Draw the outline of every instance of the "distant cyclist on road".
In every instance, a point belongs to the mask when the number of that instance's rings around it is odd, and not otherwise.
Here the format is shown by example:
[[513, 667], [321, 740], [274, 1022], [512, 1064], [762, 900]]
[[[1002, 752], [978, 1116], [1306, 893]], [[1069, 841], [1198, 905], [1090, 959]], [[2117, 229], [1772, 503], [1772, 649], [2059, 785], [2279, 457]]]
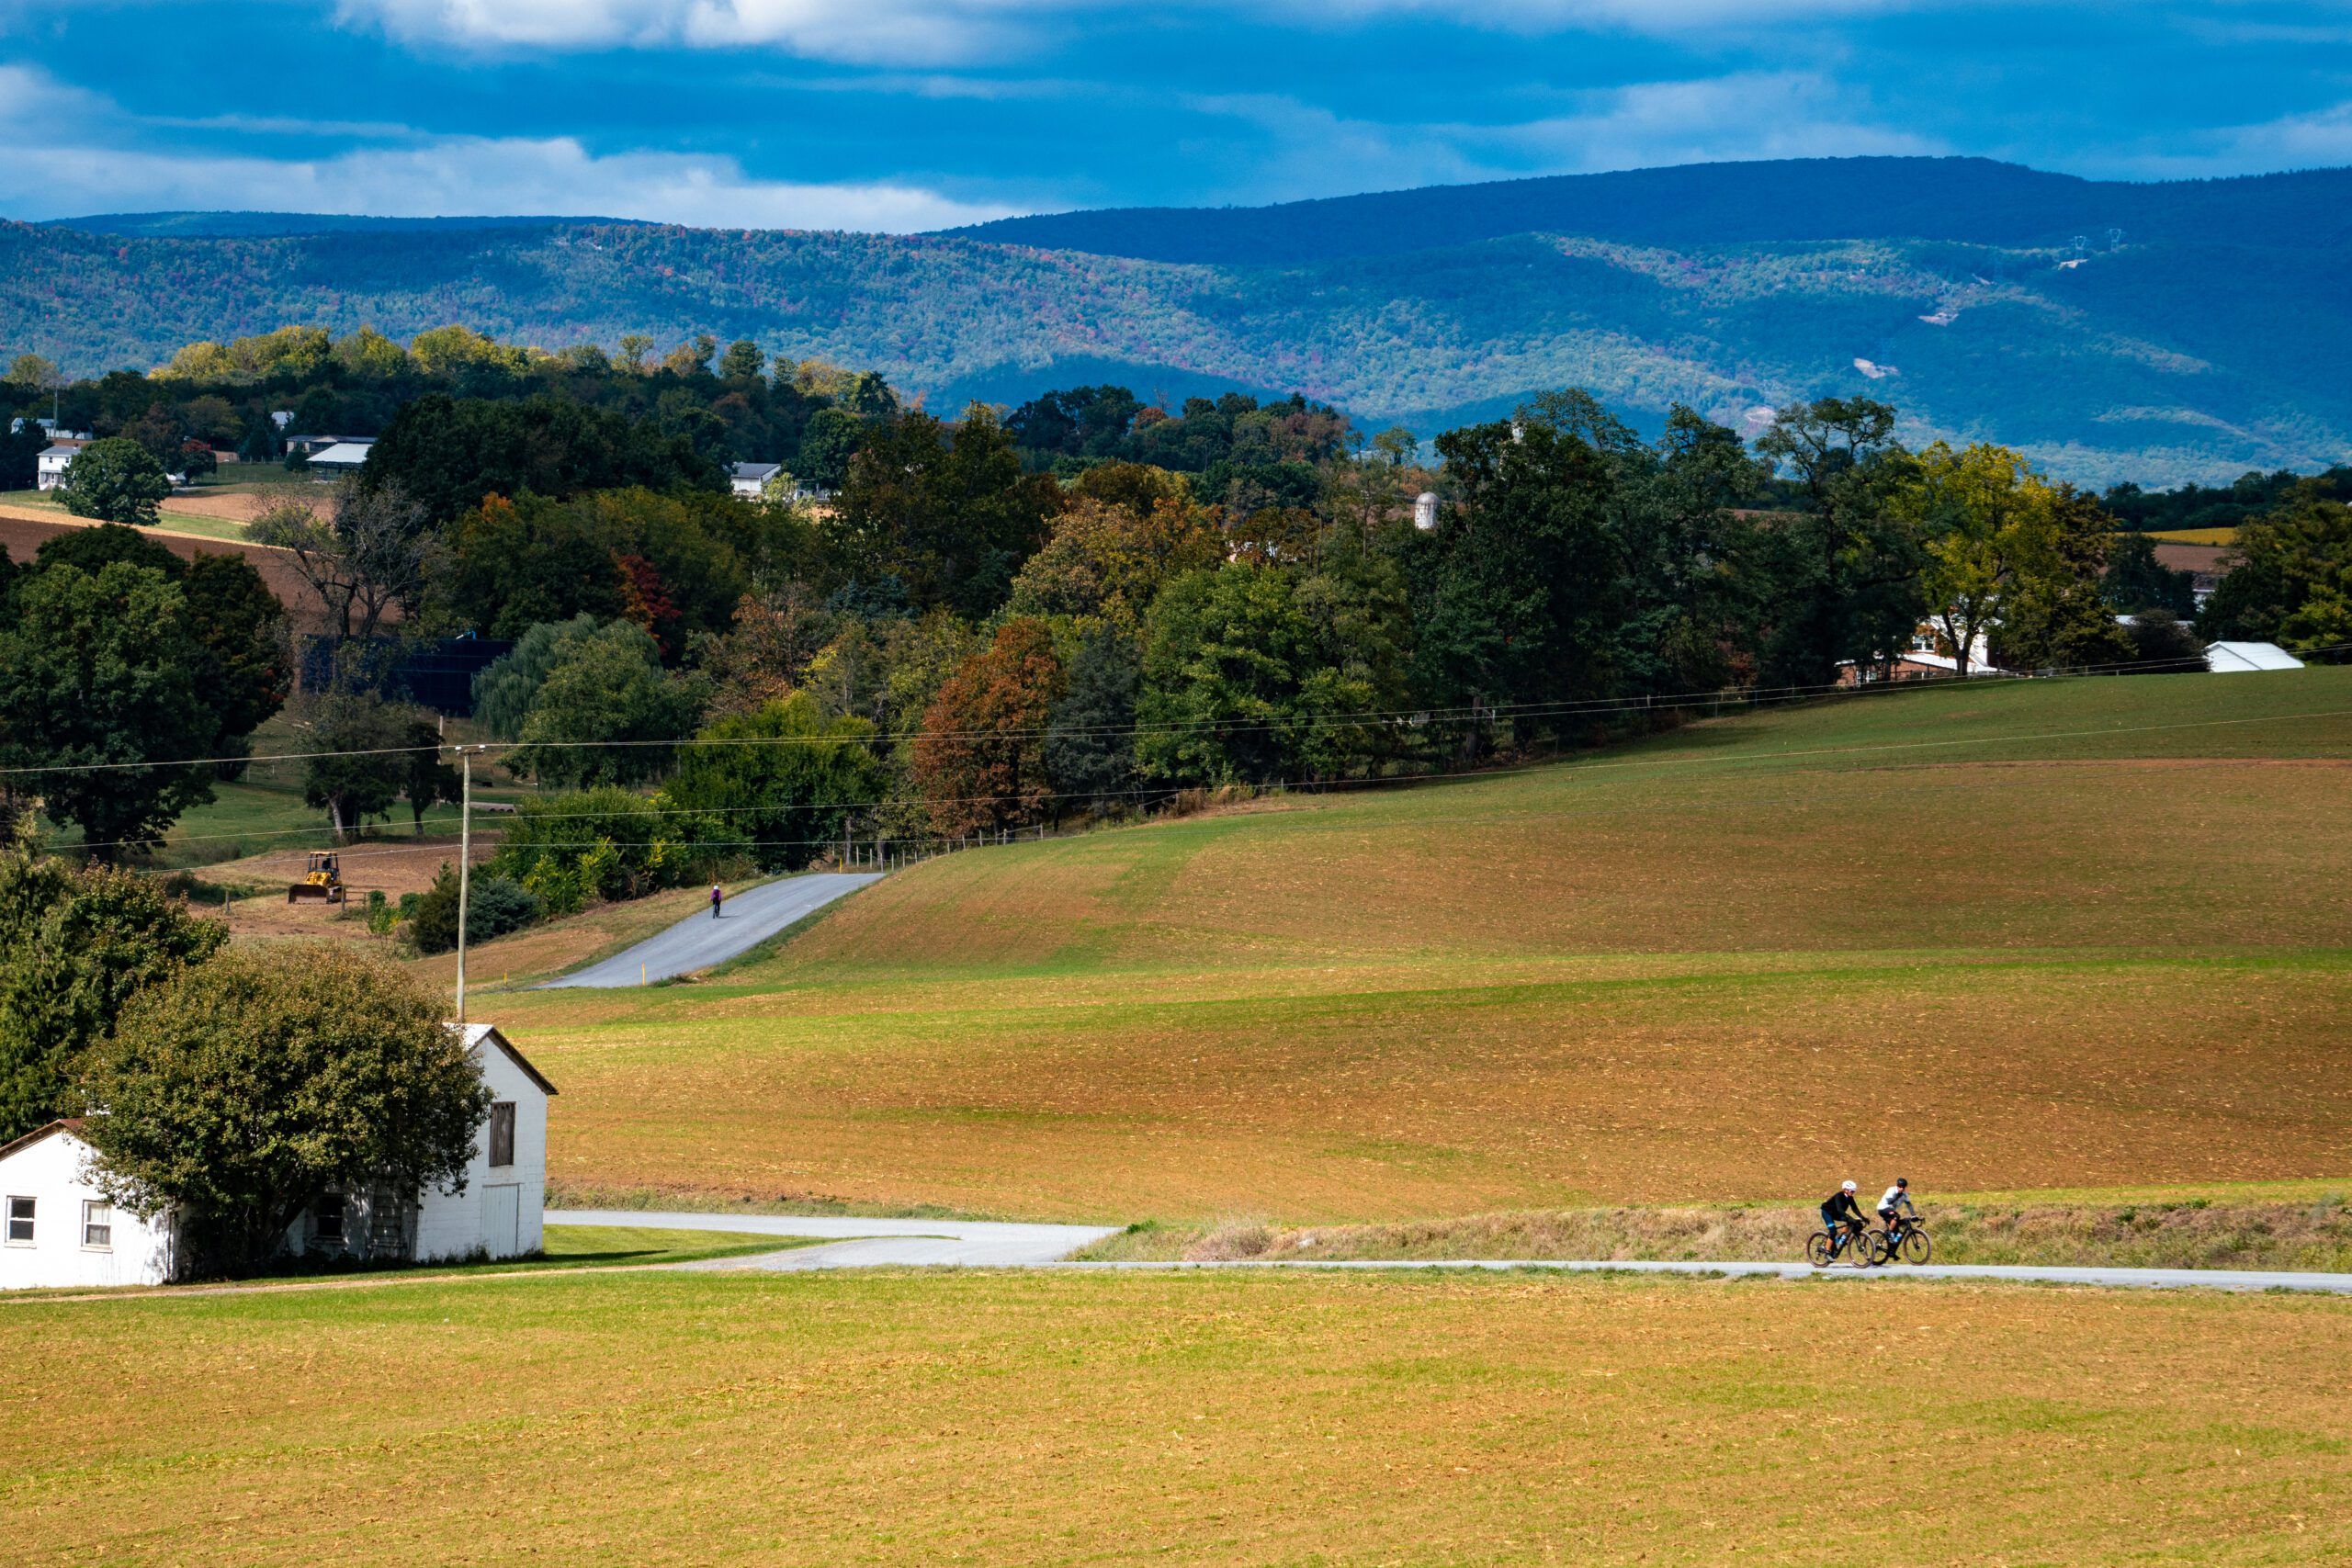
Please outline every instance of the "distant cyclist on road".
[[1906, 1212], [1915, 1222], [1917, 1218], [1917, 1212], [1907, 1191], [1907, 1179], [1898, 1177], [1878, 1201], [1876, 1213], [1890, 1233], [1895, 1230], [1899, 1213]]
[[1842, 1182], [1841, 1189], [1822, 1204], [1820, 1211], [1825, 1229], [1831, 1236], [1831, 1257], [1865, 1233], [1866, 1223], [1857, 1200], [1858, 1186], [1852, 1179]]
[[711, 887], [709, 897], [712, 918], [719, 918], [723, 896], [721, 886], [716, 880]]

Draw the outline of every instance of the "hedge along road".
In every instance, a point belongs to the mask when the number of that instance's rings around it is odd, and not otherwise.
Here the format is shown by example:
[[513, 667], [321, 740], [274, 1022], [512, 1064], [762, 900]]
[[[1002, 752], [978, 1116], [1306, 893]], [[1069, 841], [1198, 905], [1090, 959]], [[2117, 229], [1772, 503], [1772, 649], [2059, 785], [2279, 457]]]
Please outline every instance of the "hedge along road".
[[687, 1269], [793, 1271], [891, 1266], [1057, 1268], [1106, 1271], [1248, 1269], [1552, 1270], [1555, 1271], [1668, 1273], [1701, 1276], [1991, 1281], [2132, 1288], [2191, 1288], [2352, 1294], [2352, 1274], [2295, 1271], [1973, 1265], [1894, 1265], [1866, 1269], [1839, 1265], [1818, 1270], [1803, 1262], [1719, 1261], [1278, 1259], [1069, 1262], [1070, 1253], [1116, 1233], [1114, 1227], [988, 1222], [603, 1210], [548, 1212], [548, 1224], [638, 1226], [829, 1239], [831, 1245], [675, 1265]]
[[686, 918], [662, 932], [582, 970], [543, 982], [534, 988], [634, 987], [675, 977], [735, 957], [834, 900], [879, 879], [879, 874], [813, 874], [765, 883], [727, 898], [716, 919], [707, 910]]

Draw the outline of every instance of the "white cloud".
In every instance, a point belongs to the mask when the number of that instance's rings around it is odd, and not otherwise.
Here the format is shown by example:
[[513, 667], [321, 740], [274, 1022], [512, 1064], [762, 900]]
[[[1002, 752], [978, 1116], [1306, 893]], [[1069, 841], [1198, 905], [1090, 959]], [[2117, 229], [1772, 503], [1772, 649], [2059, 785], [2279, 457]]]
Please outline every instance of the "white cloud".
[[1603, 91], [1574, 113], [1498, 130], [1496, 140], [1547, 157], [1558, 172], [1589, 172], [1704, 162], [1808, 157], [1936, 153], [1947, 149], [1929, 139], [1871, 123], [1834, 83], [1815, 74], [1750, 73], [1694, 81], [1641, 84]]
[[[0, 210], [28, 220], [144, 209], [254, 209], [385, 216], [589, 215], [725, 228], [781, 228], [912, 231], [987, 220], [1019, 209], [1000, 204], [957, 200], [915, 185], [890, 181], [821, 185], [751, 177], [731, 157], [636, 151], [597, 156], [572, 138], [404, 137], [401, 145], [359, 147], [316, 159], [145, 152], [112, 143], [140, 125], [101, 97], [60, 84], [29, 67], [0, 65], [0, 138], [13, 152], [0, 162]], [[62, 126], [82, 127], [85, 141], [58, 138]]]
[[2284, 117], [2271, 121], [2230, 129], [2220, 135], [2224, 147], [2220, 156], [2233, 171], [2338, 166], [2352, 163], [2352, 101], [2317, 111]]
[[2169, 179], [2231, 176], [2294, 169], [2338, 167], [2352, 164], [2352, 100], [2320, 109], [2284, 116], [2275, 119], [2181, 134], [2157, 148], [2121, 149], [2093, 160], [2086, 172], [2132, 178]]
[[1809, 73], [1760, 72], [1692, 81], [1640, 84], [1577, 95], [1570, 112], [1532, 121], [1496, 124], [1456, 122], [1392, 125], [1340, 118], [1320, 108], [1279, 96], [1240, 96], [1190, 100], [1194, 110], [1240, 118], [1268, 132], [1267, 154], [1253, 170], [1249, 191], [1227, 193], [1235, 200], [1274, 200], [1338, 194], [1363, 188], [1369, 169], [1385, 187], [1657, 166], [1690, 163], [1779, 158], [1936, 153], [1948, 150], [1939, 142], [1873, 123], [1833, 82]]
[[[1065, 32], [1093, 13], [1136, 17], [1136, 6], [1109, 0], [338, 0], [337, 17], [347, 25], [378, 26], [407, 42], [453, 43], [472, 48], [557, 51], [636, 47], [774, 48], [801, 57], [864, 64], [932, 65], [975, 62], [1023, 51], [1049, 34]], [[1270, 11], [1295, 26], [1328, 29], [1396, 16], [1422, 16], [1453, 26], [1526, 33], [1597, 30], [1676, 35], [1728, 28], [1749, 31], [1813, 18], [1881, 14], [1952, 0], [1488, 0], [1473, 9], [1451, 0], [1208, 0], [1196, 8], [1231, 12], [1238, 22], [1260, 22]]]
[[1071, 8], [1031, 0], [339, 0], [338, 17], [346, 23], [375, 24], [404, 40], [454, 42], [474, 47], [560, 50], [675, 45], [713, 48], [774, 47], [799, 56], [859, 63], [933, 64], [969, 61], [1019, 47], [1033, 15]]

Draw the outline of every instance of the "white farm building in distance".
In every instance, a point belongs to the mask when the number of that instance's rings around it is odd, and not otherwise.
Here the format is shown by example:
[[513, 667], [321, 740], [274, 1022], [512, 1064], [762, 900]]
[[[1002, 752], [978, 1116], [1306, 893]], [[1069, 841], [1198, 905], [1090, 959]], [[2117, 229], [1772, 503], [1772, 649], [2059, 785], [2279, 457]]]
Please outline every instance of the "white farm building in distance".
[[[285, 1234], [285, 1253], [380, 1261], [435, 1261], [523, 1256], [542, 1247], [548, 1102], [556, 1089], [492, 1025], [463, 1025], [468, 1051], [477, 1061], [493, 1100], [458, 1192], [401, 1193], [369, 1183], [323, 1195], [305, 1209]], [[184, 1266], [178, 1226], [169, 1212], [145, 1220], [113, 1208], [95, 1181], [96, 1152], [82, 1136], [83, 1118], [50, 1123], [0, 1148], [0, 1290], [164, 1283], [177, 1277]]]

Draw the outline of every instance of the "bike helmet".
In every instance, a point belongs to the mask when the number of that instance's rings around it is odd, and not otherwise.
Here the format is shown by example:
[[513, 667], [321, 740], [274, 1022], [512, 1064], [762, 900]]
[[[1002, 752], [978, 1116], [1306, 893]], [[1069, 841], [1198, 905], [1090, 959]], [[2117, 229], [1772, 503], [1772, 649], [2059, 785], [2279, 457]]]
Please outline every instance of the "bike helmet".
[[1907, 1188], [1907, 1178], [1899, 1177], [1895, 1179], [1894, 1185], [1899, 1188]]
[[1842, 1191], [1852, 1192], [1859, 1190], [1856, 1182], [1850, 1179], [1842, 1182]]

